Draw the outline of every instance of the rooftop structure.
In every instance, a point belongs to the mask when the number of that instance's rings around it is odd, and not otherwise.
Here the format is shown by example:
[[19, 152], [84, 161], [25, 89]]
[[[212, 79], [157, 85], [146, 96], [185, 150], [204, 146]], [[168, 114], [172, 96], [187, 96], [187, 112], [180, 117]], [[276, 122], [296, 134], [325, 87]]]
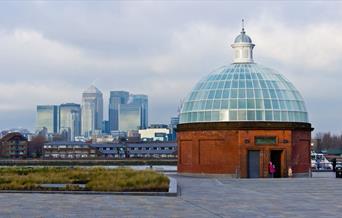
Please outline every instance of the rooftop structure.
[[209, 75], [198, 82], [185, 100], [180, 115], [180, 123], [212, 122], [233, 121], [261, 121], [284, 122], [308, 122], [308, 115], [303, 98], [299, 92], [292, 83], [276, 70], [254, 63], [253, 56], [253, 50], [254, 46], [250, 37], [246, 35], [244, 28], [242, 28], [241, 34], [237, 36], [232, 47], [234, 50], [234, 60], [232, 64], [221, 67], [215, 70]]
[[180, 112], [180, 123], [177, 127], [178, 157], [178, 173], [199, 173], [230, 174], [236, 177], [243, 177], [254, 178], [271, 176], [268, 167], [270, 163], [273, 168], [273, 177], [285, 177], [289, 169], [297, 176], [308, 176], [310, 169], [310, 143], [312, 130], [303, 98], [293, 84], [281, 74], [275, 70], [255, 63], [253, 57], [254, 44], [242, 25], [241, 33], [236, 37], [232, 46], [234, 53], [233, 63], [219, 68], [198, 82], [186, 98]]

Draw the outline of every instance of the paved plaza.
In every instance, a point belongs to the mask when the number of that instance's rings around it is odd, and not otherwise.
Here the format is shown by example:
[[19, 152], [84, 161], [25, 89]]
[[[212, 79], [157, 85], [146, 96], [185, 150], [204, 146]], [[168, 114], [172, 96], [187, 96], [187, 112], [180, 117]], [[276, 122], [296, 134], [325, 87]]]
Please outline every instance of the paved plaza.
[[177, 179], [181, 188], [179, 197], [138, 196], [96, 195], [30, 194], [0, 194], [0, 217], [339, 217], [342, 213], [342, 179], [335, 179], [332, 173], [314, 174], [314, 178], [278, 179], [233, 179], [222, 177], [192, 177], [172, 175]]

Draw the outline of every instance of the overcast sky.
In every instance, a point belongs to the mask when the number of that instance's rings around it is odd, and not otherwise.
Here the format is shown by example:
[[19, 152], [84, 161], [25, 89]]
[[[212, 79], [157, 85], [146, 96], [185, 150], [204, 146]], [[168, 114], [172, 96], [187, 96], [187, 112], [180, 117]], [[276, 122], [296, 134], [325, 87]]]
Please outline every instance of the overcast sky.
[[230, 45], [239, 33], [242, 17], [246, 20], [246, 31], [256, 45], [254, 52], [254, 58], [257, 63], [276, 69], [292, 81], [304, 97], [311, 122], [316, 131], [329, 131], [340, 133], [342, 129], [342, 71], [342, 2], [281, 1], [276, 3], [269, 1], [142, 1], [0, 1], [0, 129], [15, 127], [24, 127], [33, 130], [35, 125], [35, 112], [37, 104], [57, 104], [69, 102], [81, 103], [81, 92], [93, 83], [104, 93], [105, 109], [105, 119], [108, 113], [108, 95], [110, 90], [126, 90], [132, 93], [149, 95], [150, 123], [169, 123], [170, 117], [176, 115], [180, 101], [201, 78], [222, 65], [230, 64], [232, 60], [232, 50]]

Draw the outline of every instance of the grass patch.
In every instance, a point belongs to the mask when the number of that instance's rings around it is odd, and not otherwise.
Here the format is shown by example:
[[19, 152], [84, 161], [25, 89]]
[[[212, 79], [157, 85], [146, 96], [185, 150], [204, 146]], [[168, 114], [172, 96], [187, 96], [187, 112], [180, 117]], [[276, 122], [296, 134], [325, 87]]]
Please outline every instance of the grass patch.
[[[119, 192], [126, 191], [168, 191], [169, 179], [164, 175], [151, 170], [135, 170], [128, 168], [107, 169], [103, 168], [76, 168], [54, 167], [34, 168], [12, 167], [8, 167], [4, 168], [0, 168], [0, 190], [52, 190], [75, 191], [79, 190], [92, 191], [106, 191], [111, 192], [115, 191]], [[55, 187], [41, 187], [40, 184], [66, 184], [66, 186], [57, 188]], [[86, 186], [82, 187], [78, 186], [78, 184], [83, 184]]]

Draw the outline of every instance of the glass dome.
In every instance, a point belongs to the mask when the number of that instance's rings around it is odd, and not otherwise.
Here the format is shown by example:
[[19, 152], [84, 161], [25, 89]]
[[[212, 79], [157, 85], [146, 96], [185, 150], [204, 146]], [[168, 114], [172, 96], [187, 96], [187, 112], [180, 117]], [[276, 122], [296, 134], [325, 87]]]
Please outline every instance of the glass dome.
[[180, 123], [212, 122], [239, 121], [263, 121], [286, 122], [308, 122], [308, 116], [304, 102], [302, 97], [296, 88], [283, 76], [274, 70], [254, 63], [235, 63], [228, 66], [225, 66], [216, 70], [204, 79], [197, 83], [184, 102], [180, 114]]
[[252, 43], [252, 42], [251, 38], [247, 35], [245, 34], [244, 30], [239, 34], [241, 35], [239, 35], [235, 38], [234, 43]]

